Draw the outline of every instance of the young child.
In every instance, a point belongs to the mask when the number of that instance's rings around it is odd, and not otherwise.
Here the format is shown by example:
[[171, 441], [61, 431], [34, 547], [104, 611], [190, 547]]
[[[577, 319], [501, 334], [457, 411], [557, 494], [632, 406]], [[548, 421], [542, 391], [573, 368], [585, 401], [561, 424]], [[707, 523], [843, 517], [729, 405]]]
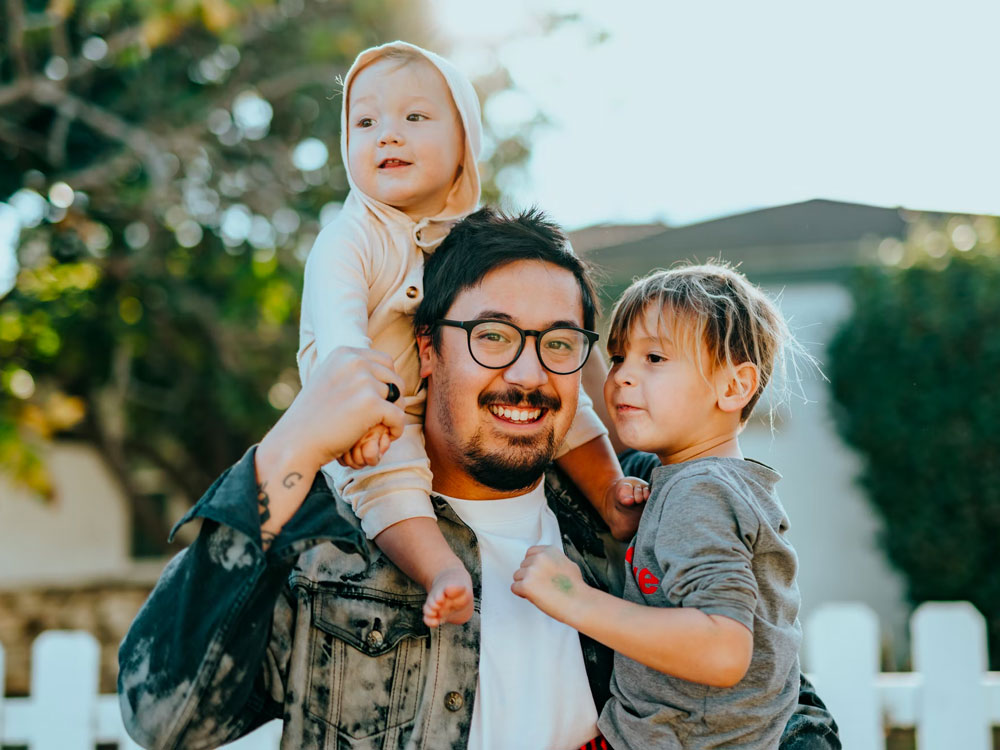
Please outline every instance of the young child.
[[663, 465], [653, 471], [649, 499], [627, 554], [624, 600], [586, 586], [575, 565], [551, 547], [533, 547], [515, 574], [512, 589], [546, 613], [616, 650], [611, 695], [600, 716], [597, 745], [621, 750], [654, 748], [775, 748], [796, 703], [799, 686], [797, 556], [785, 536], [790, 524], [774, 489], [781, 476], [766, 465], [743, 458], [738, 437], [783, 353], [794, 342], [776, 306], [742, 275], [723, 265], [703, 265], [658, 272], [631, 285], [613, 309], [608, 349], [613, 363], [605, 385], [605, 400], [622, 443], [657, 455]]
[[[471, 578], [438, 529], [430, 498], [431, 474], [422, 436], [423, 393], [411, 317], [422, 297], [423, 256], [433, 252], [455, 222], [475, 210], [481, 193], [476, 161], [480, 153], [481, 127], [478, 99], [472, 85], [445, 59], [411, 44], [396, 41], [361, 52], [344, 79], [340, 145], [350, 190], [341, 213], [319, 234], [306, 264], [298, 360], [302, 384], [336, 346], [371, 348], [388, 353], [405, 386], [401, 394], [387, 385], [387, 399], [400, 398], [408, 419], [402, 437], [391, 443], [385, 426], [374, 427], [339, 462], [324, 468], [335, 490], [353, 506], [367, 535], [408, 575], [428, 590], [423, 616], [428, 625], [466, 622], [474, 610]], [[602, 425], [582, 390], [581, 405], [562, 449], [560, 464], [583, 489], [607, 521], [620, 505], [645, 499], [644, 482], [624, 479]]]

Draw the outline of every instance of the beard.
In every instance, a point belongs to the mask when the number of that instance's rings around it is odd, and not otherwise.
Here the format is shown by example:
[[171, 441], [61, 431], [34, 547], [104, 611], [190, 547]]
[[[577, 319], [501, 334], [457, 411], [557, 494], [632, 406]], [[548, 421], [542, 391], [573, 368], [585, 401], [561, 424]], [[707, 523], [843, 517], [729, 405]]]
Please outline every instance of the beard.
[[528, 489], [540, 478], [554, 457], [556, 448], [553, 431], [549, 430], [546, 434], [532, 438], [511, 438], [507, 447], [499, 450], [488, 451], [483, 445], [483, 436], [478, 432], [466, 447], [462, 457], [463, 468], [469, 476], [482, 485], [501, 492], [511, 492]]
[[[555, 429], [551, 426], [544, 434], [532, 436], [505, 436], [503, 445], [492, 450], [487, 448], [482, 430], [478, 431], [464, 448], [460, 457], [461, 464], [468, 475], [482, 485], [501, 492], [512, 492], [530, 488], [541, 476], [554, 457], [556, 450]], [[545, 409], [556, 413], [562, 406], [560, 399], [537, 391], [522, 391], [516, 388], [510, 388], [505, 391], [481, 394], [478, 399], [480, 407], [487, 407], [493, 404], [507, 404]]]

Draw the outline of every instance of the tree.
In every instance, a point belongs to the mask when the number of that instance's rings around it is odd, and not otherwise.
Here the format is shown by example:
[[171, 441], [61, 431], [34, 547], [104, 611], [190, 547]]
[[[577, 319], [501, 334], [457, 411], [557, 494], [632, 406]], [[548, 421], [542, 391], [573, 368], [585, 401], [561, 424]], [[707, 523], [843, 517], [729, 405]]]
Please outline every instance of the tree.
[[[21, 226], [16, 286], [0, 301], [0, 469], [44, 495], [52, 486], [43, 462], [45, 442], [56, 434], [84, 439], [97, 447], [123, 488], [146, 542], [156, 551], [164, 550], [166, 531], [155, 494], [177, 492], [191, 502], [289, 405], [299, 386], [294, 364], [303, 260], [319, 229], [320, 219], [336, 212], [348, 189], [339, 154], [338, 78], [362, 48], [396, 37], [430, 44], [423, 3], [400, 0], [197, 0], [181, 3], [164, 0], [49, 0], [7, 0], [5, 45], [0, 50], [0, 192], [14, 209], [0, 204], [0, 227], [16, 213]], [[516, 137], [494, 149], [495, 166], [524, 159], [524, 144]], [[501, 69], [479, 86], [485, 97], [509, 85]]]
[[918, 222], [908, 243], [884, 242], [879, 254], [895, 267], [860, 269], [850, 286], [855, 307], [832, 341], [830, 373], [839, 430], [847, 442], [859, 451], [865, 463], [861, 481], [885, 526], [881, 541], [892, 564], [904, 574], [913, 604], [929, 600], [970, 600], [986, 616], [993, 645], [993, 669], [1000, 665], [1000, 514], [1000, 441], [996, 426], [1000, 421], [1000, 337], [995, 328], [1000, 315], [1000, 224], [992, 218], [955, 217], [946, 223]]

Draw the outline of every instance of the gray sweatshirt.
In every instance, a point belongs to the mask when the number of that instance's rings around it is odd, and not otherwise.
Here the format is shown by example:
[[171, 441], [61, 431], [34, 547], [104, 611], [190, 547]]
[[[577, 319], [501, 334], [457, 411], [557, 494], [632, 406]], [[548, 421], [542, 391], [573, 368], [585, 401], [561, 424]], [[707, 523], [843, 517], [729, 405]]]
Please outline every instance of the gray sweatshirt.
[[781, 475], [763, 464], [749, 460], [711, 457], [657, 468], [652, 474], [651, 494], [626, 560], [625, 600], [655, 607], [694, 607], [706, 613], [726, 616], [747, 626], [755, 637], [752, 660], [746, 676], [732, 688], [715, 688], [666, 675], [616, 653], [610, 698], [603, 711], [598, 726], [615, 750], [732, 748], [777, 749], [781, 733], [795, 706], [798, 691], [801, 630], [797, 618], [800, 599], [796, 581], [797, 557], [786, 536], [790, 523], [774, 489]]

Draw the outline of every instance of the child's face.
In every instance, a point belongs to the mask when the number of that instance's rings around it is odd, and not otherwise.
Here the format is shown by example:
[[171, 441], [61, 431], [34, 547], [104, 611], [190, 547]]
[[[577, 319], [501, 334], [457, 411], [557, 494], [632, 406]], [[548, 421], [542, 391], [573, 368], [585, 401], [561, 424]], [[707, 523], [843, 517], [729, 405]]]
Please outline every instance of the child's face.
[[663, 326], [659, 325], [657, 310], [651, 307], [631, 330], [626, 351], [611, 351], [611, 369], [604, 386], [605, 400], [620, 439], [629, 447], [657, 454], [664, 464], [680, 461], [700, 452], [697, 448], [713, 441], [720, 429], [717, 396], [706, 348], [702, 347], [703, 370], [691, 359], [691, 355], [670, 339], [670, 331], [676, 328], [669, 308], [663, 311]]
[[348, 166], [356, 185], [369, 196], [401, 210], [414, 220], [435, 215], [443, 209], [464, 156], [464, 132], [452, 96], [442, 75], [428, 62], [404, 62], [382, 59], [366, 67], [354, 77], [350, 87], [348, 103]]

